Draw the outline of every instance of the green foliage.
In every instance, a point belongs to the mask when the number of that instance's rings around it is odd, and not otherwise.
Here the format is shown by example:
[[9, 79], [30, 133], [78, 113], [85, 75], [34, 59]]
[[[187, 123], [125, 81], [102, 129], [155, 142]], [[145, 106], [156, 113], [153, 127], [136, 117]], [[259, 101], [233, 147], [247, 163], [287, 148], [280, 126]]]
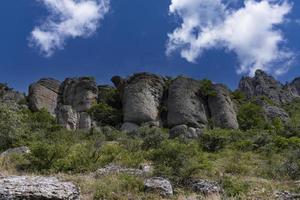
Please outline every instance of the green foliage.
[[103, 103], [108, 105], [116, 109], [121, 109], [122, 106], [119, 91], [115, 88], [107, 88], [107, 87], [104, 89], [102, 89], [100, 94], [99, 95], [99, 100], [98, 98], [99, 103]]
[[263, 109], [259, 106], [255, 104], [251, 103], [247, 103], [243, 105], [242, 105], [238, 113], [238, 119], [239, 125], [242, 130], [257, 129], [263, 129], [266, 125], [267, 124], [266, 120], [264, 116]]
[[94, 200], [112, 200], [139, 199], [138, 197], [133, 195], [140, 194], [140, 196], [143, 190], [143, 182], [140, 178], [132, 176], [126, 175], [120, 175], [118, 176], [113, 176], [105, 177], [99, 181], [96, 188], [96, 192], [94, 196]]
[[236, 90], [237, 91], [235, 91], [231, 93], [231, 97], [232, 99], [237, 101], [238, 103], [242, 103], [246, 101], [246, 94], [245, 96], [244, 92]]
[[232, 197], [240, 198], [240, 195], [246, 194], [249, 190], [250, 188], [249, 184], [237, 178], [231, 177], [222, 177], [222, 178], [221, 182], [227, 196]]
[[171, 179], [175, 182], [179, 183], [191, 177], [199, 172], [204, 169], [209, 169], [210, 166], [208, 162], [205, 157], [199, 149], [199, 146], [195, 143], [190, 143], [186, 144], [181, 142], [177, 140], [167, 140], [162, 142], [159, 148], [153, 150], [149, 152], [149, 158], [155, 165], [155, 174], [159, 176], [165, 176]]
[[4, 105], [0, 105], [0, 151], [5, 150], [11, 147], [16, 146], [22, 141], [26, 135], [26, 131], [27, 129], [26, 125], [23, 121], [23, 117], [22, 113], [15, 111], [8, 107]]
[[211, 81], [206, 79], [202, 79], [204, 80], [201, 80], [200, 86], [200, 90], [202, 94], [203, 95], [207, 97], [210, 96], [215, 96], [216, 94], [216, 92]]
[[119, 110], [112, 107], [105, 103], [99, 103], [91, 107], [88, 112], [92, 117], [94, 119], [102, 125], [108, 125], [115, 126], [121, 123], [122, 121], [122, 112]]

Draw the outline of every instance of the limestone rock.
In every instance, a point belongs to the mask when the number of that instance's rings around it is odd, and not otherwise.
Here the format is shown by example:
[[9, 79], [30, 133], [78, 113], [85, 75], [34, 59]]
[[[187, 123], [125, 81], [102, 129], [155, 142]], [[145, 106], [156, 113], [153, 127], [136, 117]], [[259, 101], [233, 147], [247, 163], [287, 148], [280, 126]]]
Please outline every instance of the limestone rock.
[[146, 166], [142, 166], [138, 169], [132, 168], [125, 168], [118, 165], [111, 164], [109, 165], [108, 165], [103, 168], [97, 170], [95, 174], [96, 177], [98, 178], [109, 175], [114, 174], [126, 174], [134, 176], [139, 176], [144, 177], [150, 174], [151, 172], [151, 166], [147, 165]]
[[194, 192], [200, 193], [206, 196], [220, 196], [220, 195], [223, 191], [223, 190], [220, 185], [216, 182], [204, 180], [198, 179], [200, 180], [195, 180], [191, 181], [190, 186]]
[[298, 193], [294, 193], [286, 191], [281, 191], [283, 192], [276, 192], [276, 199], [281, 200], [299, 200], [300, 198], [300, 193], [296, 194]]
[[58, 122], [63, 125], [67, 128], [72, 130], [81, 129], [90, 129], [93, 123], [90, 116], [87, 113], [88, 109], [92, 107], [93, 104], [97, 102], [98, 92], [98, 88], [95, 81], [91, 78], [87, 77], [83, 77], [79, 78], [67, 78], [61, 85], [59, 92], [58, 105], [56, 111]]
[[18, 109], [22, 107], [23, 106], [27, 107], [26, 103], [25, 105], [20, 105], [20, 102], [24, 102], [27, 103], [26, 101], [26, 97], [25, 95], [10, 88], [5, 84], [0, 83], [0, 103], [1, 103], [5, 104], [11, 108], [16, 109]]
[[229, 129], [238, 129], [239, 127], [237, 119], [237, 115], [234, 109], [234, 106], [232, 101], [230, 97], [230, 93], [228, 89], [224, 86], [220, 84], [217, 84], [213, 86], [213, 87], [215, 91], [215, 95], [210, 95], [208, 98], [208, 104], [213, 123], [215, 127]]
[[28, 154], [30, 153], [30, 149], [28, 147], [24, 146], [22, 147], [12, 148], [7, 150], [0, 154], [0, 157], [4, 157], [7, 156], [14, 154], [22, 155], [23, 154]]
[[133, 123], [127, 122], [125, 122], [121, 127], [121, 131], [125, 132], [126, 133], [130, 133], [135, 131], [139, 129], [139, 126]]
[[54, 115], [57, 104], [57, 101], [60, 84], [60, 81], [54, 79], [48, 78], [44, 78], [35, 83], [31, 84], [29, 88], [29, 96], [28, 94], [29, 105], [30, 109], [34, 111], [40, 111], [41, 109], [45, 109], [50, 113]]
[[80, 200], [80, 193], [78, 188], [73, 184], [69, 182], [62, 182], [55, 178], [51, 177], [39, 177], [17, 176], [11, 176], [7, 177], [0, 177], [0, 200], [29, 200], [36, 199], [59, 200]]
[[282, 122], [286, 123], [290, 121], [290, 118], [288, 113], [283, 109], [279, 107], [275, 106], [268, 105], [264, 105], [263, 108], [266, 116], [268, 120], [272, 120], [277, 118], [281, 120]]
[[265, 96], [266, 96], [274, 102], [278, 104], [290, 102], [295, 97], [295, 93], [294, 93], [289, 89], [276, 80], [271, 76], [267, 75], [266, 73], [261, 70], [257, 70], [254, 77], [253, 78], [247, 77], [243, 77], [240, 82], [239, 85], [239, 90], [245, 93], [248, 98], [250, 99], [254, 97]]
[[153, 177], [155, 178], [146, 179], [144, 183], [146, 193], [147, 192], [160, 192], [158, 193], [162, 196], [169, 196], [173, 195], [173, 189], [171, 183], [166, 179], [159, 177]]
[[197, 128], [189, 127], [186, 125], [179, 125], [177, 126], [176, 126], [171, 129], [170, 130], [170, 138], [183, 137], [181, 138], [190, 139], [195, 139], [200, 137], [203, 132], [203, 129]]
[[205, 107], [205, 103], [200, 94], [200, 82], [189, 78], [182, 77], [178, 77], [172, 82], [169, 88], [168, 101], [168, 115], [167, 119], [169, 127], [173, 127], [179, 125], [186, 125], [191, 127], [200, 128], [204, 128], [208, 122], [207, 117], [207, 112]]
[[159, 109], [161, 102], [163, 94], [164, 88], [164, 79], [161, 77], [153, 74], [145, 73], [139, 73], [141, 74], [136, 74], [128, 79], [123, 93], [122, 100], [123, 106], [124, 122], [131, 122], [139, 125], [143, 123], [151, 121], [155, 121], [159, 119]]
[[80, 78], [67, 78], [62, 84], [60, 88], [59, 97], [59, 103], [63, 105], [68, 105], [72, 106], [73, 109], [78, 112], [84, 112], [88, 110], [93, 104], [97, 102], [98, 90], [96, 83], [92, 78], [88, 77], [82, 77]]

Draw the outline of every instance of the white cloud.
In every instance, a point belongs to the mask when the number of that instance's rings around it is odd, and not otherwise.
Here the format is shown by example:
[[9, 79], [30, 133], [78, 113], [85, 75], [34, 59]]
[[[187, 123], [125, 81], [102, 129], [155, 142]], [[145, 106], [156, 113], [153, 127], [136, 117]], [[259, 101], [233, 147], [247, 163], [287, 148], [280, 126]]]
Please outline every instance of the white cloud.
[[62, 49], [67, 39], [81, 37], [88, 37], [97, 31], [100, 21], [102, 20], [109, 10], [109, 0], [36, 0], [42, 3], [46, 7], [50, 14], [50, 16], [40, 25], [34, 28], [31, 33], [30, 40], [30, 45], [37, 47], [41, 52], [43, 54], [48, 57], [52, 55], [57, 49]]
[[285, 16], [291, 11], [292, 5], [286, 0], [263, 0], [259, 1], [251, 0], [245, 0], [243, 7], [235, 9], [228, 6], [229, 0], [172, 0], [169, 10], [171, 14], [179, 16], [182, 21], [179, 27], [175, 29], [173, 33], [168, 34], [169, 39], [167, 45], [167, 56], [179, 50], [181, 57], [190, 62], [195, 62], [202, 55], [203, 51], [215, 48], [224, 48], [235, 52], [239, 61], [238, 73], [243, 73], [254, 74], [256, 69], [261, 69], [278, 75], [286, 72], [292, 62], [294, 55], [291, 51], [283, 47], [285, 42], [285, 38], [277, 26], [285, 22]]

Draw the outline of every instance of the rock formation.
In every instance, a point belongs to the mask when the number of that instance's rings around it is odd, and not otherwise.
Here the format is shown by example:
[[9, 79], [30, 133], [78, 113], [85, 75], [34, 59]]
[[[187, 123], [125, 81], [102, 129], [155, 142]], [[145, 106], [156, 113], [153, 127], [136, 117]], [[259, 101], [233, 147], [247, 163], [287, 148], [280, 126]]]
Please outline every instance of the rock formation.
[[69, 182], [62, 182], [55, 178], [51, 177], [41, 177], [13, 176], [8, 177], [0, 177], [0, 200], [29, 200], [36, 199], [59, 200], [80, 200], [80, 193], [78, 188], [73, 184]]
[[31, 84], [29, 88], [28, 100], [30, 109], [34, 111], [40, 111], [41, 109], [45, 109], [50, 113], [55, 116], [55, 111], [57, 104], [58, 94], [60, 85], [60, 81], [54, 79], [48, 78], [44, 78], [35, 83]]
[[127, 80], [126, 85], [123, 90], [123, 94], [122, 99], [123, 108], [124, 122], [129, 122], [134, 123], [139, 125], [146, 122], [159, 121], [159, 109], [163, 95], [164, 87], [164, 78], [153, 74], [145, 73], [139, 73], [141, 74], [136, 74], [131, 77]]
[[147, 192], [159, 192], [161, 196], [165, 196], [164, 197], [173, 195], [173, 188], [169, 180], [159, 177], [156, 177], [152, 178], [146, 179], [144, 183], [146, 193]]
[[224, 86], [220, 84], [217, 84], [213, 86], [214, 92], [215, 90], [215, 95], [210, 95], [208, 98], [208, 104], [213, 124], [216, 127], [228, 129], [238, 129], [239, 127], [236, 112], [235, 112], [233, 103], [230, 97], [230, 91]]
[[88, 109], [92, 107], [93, 104], [97, 102], [98, 93], [98, 89], [96, 83], [92, 78], [86, 77], [79, 78], [69, 78], [64, 81], [61, 85], [59, 92], [58, 105], [56, 110], [58, 122], [66, 127], [66, 128], [74, 130], [77, 129], [90, 129], [92, 126], [92, 121], [91, 117], [87, 113]]
[[249, 77], [243, 77], [240, 82], [239, 85], [238, 89], [246, 94], [247, 98], [250, 99], [254, 97], [265, 96], [267, 97], [275, 103], [277, 104], [286, 103], [292, 101], [296, 95], [296, 94], [291, 91], [290, 87], [285, 86], [280, 83], [281, 82], [276, 81], [273, 77], [268, 75], [264, 72], [261, 70], [257, 70], [254, 77], [253, 78]]
[[5, 84], [0, 83], [0, 103], [7, 105], [12, 108], [13, 108], [17, 109], [22, 107], [23, 106], [27, 107], [26, 106], [26, 97], [25, 95], [10, 88]]
[[208, 122], [207, 115], [207, 111], [205, 107], [205, 101], [201, 98], [200, 89], [200, 82], [189, 78], [182, 77], [178, 77], [171, 83], [169, 87], [168, 102], [168, 117], [167, 121], [170, 128], [180, 125], [186, 125], [190, 127], [199, 128], [204, 128]]

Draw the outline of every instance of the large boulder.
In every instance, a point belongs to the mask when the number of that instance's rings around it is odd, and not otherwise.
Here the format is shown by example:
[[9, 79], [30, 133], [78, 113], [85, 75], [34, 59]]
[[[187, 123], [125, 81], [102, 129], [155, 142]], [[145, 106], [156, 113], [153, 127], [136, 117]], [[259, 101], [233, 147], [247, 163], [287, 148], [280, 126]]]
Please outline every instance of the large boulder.
[[200, 89], [201, 85], [200, 81], [197, 81], [189, 78], [183, 77], [179, 77], [172, 81], [169, 87], [168, 100], [168, 112], [167, 121], [169, 127], [173, 127], [179, 125], [186, 125], [190, 127], [199, 128], [204, 128], [208, 122], [207, 115], [207, 110], [205, 106], [205, 101], [202, 99]]
[[163, 77], [152, 74], [146, 73], [139, 73], [141, 74], [136, 74], [131, 77], [127, 80], [126, 85], [123, 90], [122, 99], [124, 119], [124, 122], [129, 122], [134, 123], [139, 125], [146, 122], [153, 121], [159, 121], [159, 109], [163, 95], [164, 89], [164, 82], [165, 82]]
[[230, 92], [225, 86], [220, 84], [217, 84], [213, 86], [213, 87], [215, 94], [208, 97], [208, 104], [211, 116], [212, 121], [215, 127], [229, 129], [238, 129], [239, 127], [236, 113], [234, 109], [234, 105], [230, 97]]
[[0, 200], [37, 200], [41, 199], [54, 200], [80, 200], [80, 192], [78, 188], [74, 184], [70, 182], [62, 182], [55, 178], [51, 177], [39, 177], [17, 176], [11, 176], [7, 177], [0, 177]]
[[58, 122], [63, 125], [67, 128], [72, 130], [79, 129], [90, 129], [92, 126], [92, 121], [91, 117], [86, 112], [91, 108], [93, 104], [97, 103], [98, 92], [98, 88], [93, 78], [87, 77], [82, 77], [80, 78], [67, 78], [61, 85], [59, 92], [58, 105], [56, 111]]
[[146, 193], [147, 192], [158, 192], [161, 196], [165, 196], [164, 197], [173, 195], [173, 188], [169, 180], [159, 177], [153, 177], [155, 178], [150, 178], [145, 180], [144, 185]]
[[249, 77], [243, 77], [240, 82], [239, 84], [239, 88], [238, 89], [246, 94], [246, 96], [250, 99], [254, 97], [265, 96], [267, 97], [275, 103], [278, 104], [285, 103], [289, 102], [293, 100], [296, 94], [295, 93], [291, 91], [291, 88], [283, 85], [272, 77], [272, 76], [267, 75], [266, 73], [261, 70], [257, 70], [254, 77], [253, 78]]
[[23, 147], [12, 148], [8, 149], [0, 154], [0, 157], [4, 157], [17, 154], [17, 155], [21, 155], [28, 154], [31, 152], [29, 148], [25, 146], [21, 146]]
[[41, 109], [45, 109], [50, 113], [54, 115], [57, 104], [58, 94], [60, 85], [60, 81], [54, 79], [48, 78], [44, 78], [35, 83], [31, 84], [29, 88], [28, 100], [29, 102], [29, 108], [34, 111], [40, 111]]

